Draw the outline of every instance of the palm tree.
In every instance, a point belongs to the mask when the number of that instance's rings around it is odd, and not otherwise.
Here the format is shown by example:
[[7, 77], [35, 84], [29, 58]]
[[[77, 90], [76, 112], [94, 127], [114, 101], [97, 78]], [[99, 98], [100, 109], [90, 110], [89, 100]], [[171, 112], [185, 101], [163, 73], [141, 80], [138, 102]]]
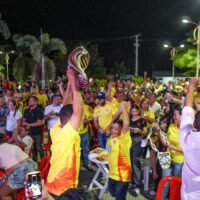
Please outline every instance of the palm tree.
[[33, 59], [31, 54], [30, 51], [30, 47], [33, 43], [37, 41], [37, 39], [35, 36], [29, 35], [22, 36], [18, 34], [14, 34], [16, 35], [13, 35], [12, 39], [15, 45], [17, 56], [15, 60], [14, 60], [12, 73], [14, 78], [18, 81], [26, 79], [26, 77], [27, 77], [33, 74], [36, 63]]
[[55, 77], [56, 72], [55, 65], [52, 59], [50, 59], [49, 55], [54, 52], [59, 52], [62, 54], [66, 54], [67, 50], [65, 44], [61, 39], [57, 38], [50, 38], [48, 33], [44, 33], [43, 35], [42, 33], [38, 41], [33, 43], [30, 48], [31, 50], [31, 54], [34, 60], [37, 64], [35, 69], [34, 72], [34, 78], [35, 80], [39, 80], [41, 79], [42, 67], [42, 55], [44, 55], [44, 59], [45, 77], [45, 81], [48, 82], [49, 80], [53, 80]]
[[35, 36], [29, 35], [21, 36], [18, 34], [13, 35], [13, 40], [15, 44], [18, 54], [17, 58], [15, 60], [13, 67], [13, 75], [17, 80], [24, 79], [23, 77], [28, 77], [26, 76], [32, 74], [32, 78], [37, 81], [41, 80], [41, 57], [42, 53], [44, 56], [45, 72], [45, 79], [47, 83], [50, 80], [55, 78], [56, 71], [54, 63], [54, 61], [49, 57], [50, 53], [55, 52], [61, 52], [62, 54], [66, 54], [66, 47], [64, 43], [61, 39], [55, 38], [51, 38], [50, 39], [49, 34], [46, 33], [42, 34], [38, 40]]
[[2, 35], [6, 40], [10, 38], [10, 33], [7, 23], [1, 19], [1, 12], [0, 15], [0, 32]]

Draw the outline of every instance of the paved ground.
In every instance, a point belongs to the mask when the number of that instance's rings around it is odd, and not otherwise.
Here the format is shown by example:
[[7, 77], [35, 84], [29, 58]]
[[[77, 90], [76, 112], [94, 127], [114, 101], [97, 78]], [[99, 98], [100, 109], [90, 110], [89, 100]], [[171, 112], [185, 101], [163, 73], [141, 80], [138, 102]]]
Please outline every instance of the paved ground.
[[[89, 187], [89, 185], [91, 182], [94, 176], [95, 172], [96, 171], [87, 171], [83, 168], [81, 167], [79, 180], [79, 184], [84, 187], [87, 188]], [[156, 198], [153, 196], [149, 195], [149, 192], [145, 193], [142, 191], [141, 190], [141, 194], [140, 194], [136, 197], [132, 196], [131, 193], [130, 191], [130, 193], [128, 192], [127, 196], [127, 200], [133, 200], [131, 199], [140, 200], [146, 200], [146, 199], [150, 200], [154, 200]], [[106, 191], [102, 200], [113, 200], [115, 199], [111, 197], [108, 191]], [[95, 189], [93, 191], [98, 197], [99, 191], [100, 190]], [[48, 137], [46, 134], [44, 139], [46, 143], [48, 139]]]
[[[91, 171], [87, 171], [82, 168], [80, 172], [79, 182], [81, 186], [87, 187], [87, 189], [94, 176], [95, 172]], [[135, 199], [136, 200], [144, 200], [148, 199], [150, 200], [154, 200], [154, 197], [149, 195], [148, 193], [145, 193], [141, 191], [142, 194], [140, 194], [136, 197], [133, 196], [128, 192], [126, 199], [127, 197], [127, 200]], [[108, 191], [106, 191], [106, 193], [104, 195], [103, 200], [113, 200], [115, 199], [111, 197]], [[93, 191], [98, 197], [99, 190], [95, 189], [93, 189]]]

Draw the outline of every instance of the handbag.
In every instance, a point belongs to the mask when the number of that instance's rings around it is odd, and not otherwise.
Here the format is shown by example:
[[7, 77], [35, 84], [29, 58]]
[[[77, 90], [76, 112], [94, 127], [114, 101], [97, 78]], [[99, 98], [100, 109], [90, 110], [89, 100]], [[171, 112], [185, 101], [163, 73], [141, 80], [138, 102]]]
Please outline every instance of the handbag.
[[[162, 169], [166, 169], [170, 167], [171, 163], [171, 159], [170, 152], [166, 151], [168, 152], [161, 152], [157, 149], [156, 145], [152, 142], [151, 138], [152, 132], [152, 127], [150, 130], [149, 138], [148, 136], [150, 143], [150, 144], [152, 148], [157, 154], [157, 158]], [[161, 135], [168, 145], [169, 145], [169, 143], [166, 137], [162, 131], [160, 129], [160, 133], [159, 134]]]
[[162, 169], [166, 169], [170, 167], [171, 163], [171, 159], [170, 152], [157, 152], [157, 157], [160, 165]]

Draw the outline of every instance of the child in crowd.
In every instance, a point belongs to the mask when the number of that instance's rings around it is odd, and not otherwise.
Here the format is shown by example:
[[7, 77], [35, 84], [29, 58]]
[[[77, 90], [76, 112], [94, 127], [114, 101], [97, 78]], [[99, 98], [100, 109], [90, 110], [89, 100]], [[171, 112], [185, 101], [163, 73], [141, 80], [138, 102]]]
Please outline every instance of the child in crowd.
[[111, 195], [117, 200], [125, 200], [128, 188], [129, 183], [131, 180], [131, 171], [130, 150], [132, 142], [130, 135], [129, 124], [129, 117], [127, 112], [128, 102], [123, 101], [122, 103], [121, 101], [121, 107], [118, 114], [122, 113], [123, 117], [123, 121], [121, 120], [116, 120], [112, 123], [111, 132], [111, 136], [107, 143], [108, 156], [109, 174], [108, 187]]

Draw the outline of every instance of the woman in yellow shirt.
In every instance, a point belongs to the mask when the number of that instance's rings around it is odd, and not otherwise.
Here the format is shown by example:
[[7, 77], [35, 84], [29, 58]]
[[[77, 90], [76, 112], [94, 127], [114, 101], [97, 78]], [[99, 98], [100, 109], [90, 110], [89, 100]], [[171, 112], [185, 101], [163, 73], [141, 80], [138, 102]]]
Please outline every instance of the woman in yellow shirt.
[[[167, 136], [168, 142], [160, 140], [166, 146], [167, 146], [170, 152], [171, 158], [171, 163], [170, 167], [166, 169], [162, 169], [162, 177], [170, 176], [174, 176], [181, 177], [183, 164], [184, 160], [184, 156], [182, 150], [179, 138], [180, 118], [181, 120], [182, 109], [178, 107], [176, 107], [174, 108], [173, 117], [173, 122], [169, 127], [167, 132]], [[167, 183], [163, 191], [162, 198], [163, 200], [167, 198], [169, 187]]]

